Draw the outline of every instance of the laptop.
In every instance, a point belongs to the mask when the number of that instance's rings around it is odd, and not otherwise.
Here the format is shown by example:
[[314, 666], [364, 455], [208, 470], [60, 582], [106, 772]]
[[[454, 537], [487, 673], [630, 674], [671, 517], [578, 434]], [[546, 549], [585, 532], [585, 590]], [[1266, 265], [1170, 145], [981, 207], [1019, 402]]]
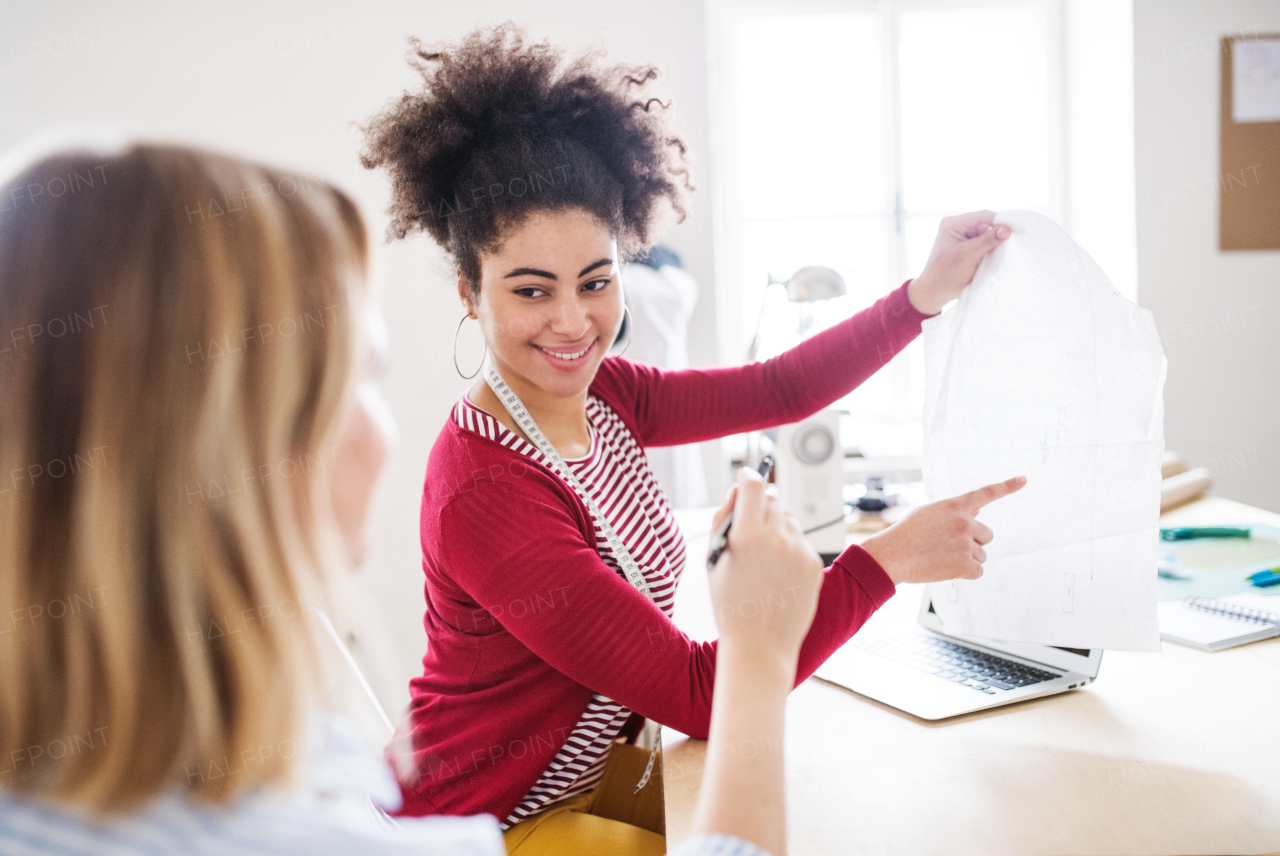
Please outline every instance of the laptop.
[[938, 720], [1016, 702], [1072, 690], [1092, 682], [1097, 676], [1103, 651], [1001, 641], [945, 634], [926, 590], [917, 619], [919, 627], [896, 635], [863, 640], [856, 636], [835, 652], [814, 676], [926, 720]]

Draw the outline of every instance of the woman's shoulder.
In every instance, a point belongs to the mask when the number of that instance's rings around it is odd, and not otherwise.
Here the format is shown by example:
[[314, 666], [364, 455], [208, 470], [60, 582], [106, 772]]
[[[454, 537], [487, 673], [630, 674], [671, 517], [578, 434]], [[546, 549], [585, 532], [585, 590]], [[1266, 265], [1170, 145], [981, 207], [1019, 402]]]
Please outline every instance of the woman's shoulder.
[[275, 856], [282, 853], [328, 856], [356, 853], [372, 856], [494, 856], [506, 854], [500, 830], [493, 816], [418, 818], [394, 821], [369, 804], [356, 811], [336, 812], [320, 806], [281, 805], [279, 800], [263, 795], [250, 796], [228, 810], [199, 807], [178, 796], [167, 796], [139, 812], [108, 819], [92, 818], [68, 808], [0, 793], [0, 852], [47, 856], [110, 852], [119, 856], [149, 856], [156, 853], [181, 853], [185, 856], [213, 856], [233, 852], [247, 856]]
[[638, 436], [637, 423], [638, 414], [645, 400], [662, 380], [662, 371], [656, 367], [618, 357], [603, 359], [589, 388], [590, 393], [604, 402], [618, 415], [630, 432]]
[[529, 501], [532, 495], [540, 495], [542, 499], [552, 502], [569, 495], [547, 468], [533, 458], [492, 439], [449, 423], [442, 431], [431, 451], [425, 476], [423, 504], [439, 511], [461, 500], [472, 501], [477, 491], [486, 493], [489, 500], [498, 504]]
[[[228, 807], [212, 807], [194, 803], [179, 793], [169, 793], [134, 813], [107, 819], [91, 818], [74, 809], [18, 796], [0, 789], [0, 853], [21, 852], [42, 856], [106, 852], [128, 856], [160, 852], [199, 856], [232, 852], [244, 854], [375, 854], [438, 854], [442, 856], [497, 856], [506, 852], [496, 820], [488, 815], [460, 818], [439, 817], [392, 821], [375, 805], [375, 800], [392, 808], [400, 794], [382, 758], [339, 722], [327, 722], [309, 733], [304, 745], [318, 754], [301, 787], [289, 792], [258, 790]], [[227, 775], [248, 773], [228, 769]]]
[[71, 809], [0, 793], [0, 852], [50, 856], [108, 852], [122, 856], [144, 856], [159, 852], [201, 856], [234, 852], [247, 855], [288, 853], [321, 856], [356, 853], [378, 856], [499, 856], [506, 853], [496, 820], [488, 815], [460, 818], [415, 818], [410, 822], [389, 820], [370, 805], [360, 814], [282, 806], [266, 796], [250, 796], [231, 809], [213, 809], [197, 806], [177, 796], [166, 797], [140, 812], [106, 820], [89, 817]]
[[654, 367], [632, 361], [622, 357], [611, 357], [603, 359], [590, 385], [591, 393], [600, 396], [613, 403], [612, 399], [624, 402], [633, 400], [639, 390], [653, 381]]
[[426, 487], [441, 483], [456, 484], [479, 477], [482, 470], [488, 480], [498, 479], [502, 471], [516, 478], [523, 478], [532, 462], [519, 448], [524, 443], [513, 444], [511, 435], [496, 420], [475, 406], [460, 399], [454, 405], [446, 422], [433, 443], [427, 463]]
[[590, 531], [590, 516], [581, 501], [566, 484], [542, 463], [521, 450], [526, 444], [503, 429], [492, 418], [481, 420], [473, 407], [459, 418], [460, 402], [434, 443], [429, 459], [424, 482], [420, 517], [424, 540], [438, 531], [438, 522], [446, 518], [454, 523], [470, 520], [481, 521], [487, 529], [495, 518], [505, 519], [509, 525], [536, 524], [539, 509], [554, 516], [569, 519], [579, 530]]

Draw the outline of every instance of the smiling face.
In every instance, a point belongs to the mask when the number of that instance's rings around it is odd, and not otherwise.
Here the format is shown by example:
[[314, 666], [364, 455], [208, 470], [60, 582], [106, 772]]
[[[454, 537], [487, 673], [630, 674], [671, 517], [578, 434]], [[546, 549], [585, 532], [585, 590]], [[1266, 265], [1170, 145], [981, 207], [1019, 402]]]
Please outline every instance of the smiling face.
[[608, 227], [584, 210], [536, 213], [505, 236], [499, 251], [480, 256], [481, 279], [478, 300], [463, 281], [459, 283], [461, 297], [478, 317], [491, 355], [504, 380], [531, 408], [543, 396], [561, 399], [583, 396], [621, 326], [624, 311], [616, 245]]

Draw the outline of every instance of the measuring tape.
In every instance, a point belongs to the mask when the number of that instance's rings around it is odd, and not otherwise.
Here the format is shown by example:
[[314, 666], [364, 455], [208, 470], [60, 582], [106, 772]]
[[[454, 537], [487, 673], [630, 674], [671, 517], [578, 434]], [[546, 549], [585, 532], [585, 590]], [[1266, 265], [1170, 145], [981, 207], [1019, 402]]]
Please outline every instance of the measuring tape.
[[[652, 602], [654, 599], [643, 573], [605, 515], [558, 452], [541, 431], [516, 393], [505, 383], [493, 362], [486, 359], [484, 372], [485, 380], [513, 419], [558, 473], [573, 489], [586, 505], [592, 515], [602, 526], [606, 540], [619, 563], [628, 582]], [[633, 790], [634, 794], [644, 787], [650, 779], [657, 754], [661, 748], [661, 733], [660, 728], [643, 775]]]

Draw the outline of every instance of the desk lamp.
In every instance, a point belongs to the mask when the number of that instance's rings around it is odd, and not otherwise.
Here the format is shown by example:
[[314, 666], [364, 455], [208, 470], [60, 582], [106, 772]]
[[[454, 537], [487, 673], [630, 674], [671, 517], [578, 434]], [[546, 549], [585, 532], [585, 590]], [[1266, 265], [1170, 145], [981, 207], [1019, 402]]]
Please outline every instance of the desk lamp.
[[[769, 289], [776, 285], [785, 286], [789, 302], [804, 303], [834, 298], [846, 294], [846, 287], [843, 279], [838, 272], [828, 267], [820, 266], [807, 266], [797, 270], [789, 280], [776, 280], [771, 273], [762, 299], [761, 308], [751, 343], [747, 355], [747, 361], [755, 361], [759, 348], [760, 332], [766, 308]], [[811, 318], [802, 323], [800, 331], [802, 336], [812, 320]]]

